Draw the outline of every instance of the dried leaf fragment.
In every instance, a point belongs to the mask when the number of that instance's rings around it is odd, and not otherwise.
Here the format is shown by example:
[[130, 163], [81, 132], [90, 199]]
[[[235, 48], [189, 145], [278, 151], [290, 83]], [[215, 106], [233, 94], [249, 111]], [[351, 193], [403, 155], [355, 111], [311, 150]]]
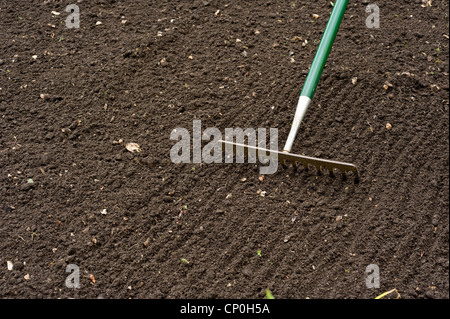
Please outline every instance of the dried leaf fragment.
[[140, 146], [136, 143], [127, 143], [126, 145], [126, 149], [131, 152], [133, 153], [138, 152], [142, 151], [141, 150]]

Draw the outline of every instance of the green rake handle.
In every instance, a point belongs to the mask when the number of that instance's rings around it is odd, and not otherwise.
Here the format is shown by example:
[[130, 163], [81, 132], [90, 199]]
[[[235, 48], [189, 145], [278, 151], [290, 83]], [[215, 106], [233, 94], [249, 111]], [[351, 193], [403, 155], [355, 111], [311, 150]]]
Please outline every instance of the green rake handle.
[[309, 106], [314, 95], [322, 73], [336, 36], [348, 4], [348, 0], [336, 0], [335, 4], [319, 45], [302, 90], [298, 103], [293, 123], [285, 146], [283, 150], [285, 152], [290, 152], [302, 120]]

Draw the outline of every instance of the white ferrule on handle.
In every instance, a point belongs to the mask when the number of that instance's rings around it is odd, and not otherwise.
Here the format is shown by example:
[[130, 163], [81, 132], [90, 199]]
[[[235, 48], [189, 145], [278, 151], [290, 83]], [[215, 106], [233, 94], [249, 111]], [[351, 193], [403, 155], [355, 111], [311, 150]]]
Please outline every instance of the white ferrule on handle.
[[283, 151], [286, 152], [290, 152], [292, 148], [294, 142], [299, 128], [305, 114], [311, 102], [310, 98], [306, 96], [300, 96], [297, 106], [296, 112], [295, 114], [293, 123], [284, 148]]

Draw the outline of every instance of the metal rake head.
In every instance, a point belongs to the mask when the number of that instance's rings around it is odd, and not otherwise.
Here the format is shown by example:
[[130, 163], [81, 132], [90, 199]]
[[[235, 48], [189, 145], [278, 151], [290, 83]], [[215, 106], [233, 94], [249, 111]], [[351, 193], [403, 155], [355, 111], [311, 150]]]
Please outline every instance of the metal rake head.
[[295, 168], [297, 168], [301, 165], [307, 170], [314, 168], [319, 175], [326, 173], [331, 177], [335, 177], [335, 171], [340, 171], [343, 179], [346, 180], [349, 173], [353, 174], [355, 184], [359, 182], [359, 173], [357, 167], [353, 164], [342, 162], [322, 159], [305, 156], [261, 148], [243, 144], [220, 140], [223, 151], [236, 155], [240, 153], [246, 157], [276, 157], [283, 168], [287, 168], [289, 163]]

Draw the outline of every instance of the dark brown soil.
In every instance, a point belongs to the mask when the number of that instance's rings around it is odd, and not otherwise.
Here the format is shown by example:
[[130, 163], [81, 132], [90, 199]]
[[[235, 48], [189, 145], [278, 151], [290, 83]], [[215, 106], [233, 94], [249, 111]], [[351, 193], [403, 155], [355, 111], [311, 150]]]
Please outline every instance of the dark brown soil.
[[[361, 181], [358, 185], [304, 171], [282, 170], [259, 181], [259, 167], [248, 164], [173, 164], [170, 160], [170, 132], [179, 126], [192, 130], [192, 120], [201, 119], [203, 127], [279, 128], [281, 147], [287, 136], [301, 88], [331, 10], [330, 1], [113, 1], [20, 1], [0, 0], [0, 298], [263, 298], [268, 287], [276, 298], [372, 298], [395, 287], [403, 298], [449, 298], [449, 98], [448, 1], [432, 1], [432, 6], [425, 6], [423, 1], [378, 1], [381, 13], [381, 29], [369, 29], [365, 26], [367, 1], [351, 1], [315, 96], [302, 125], [293, 152], [354, 163], [361, 169]], [[67, 29], [65, 7], [73, 2], [79, 4], [81, 29]], [[67, 264], [77, 264], [81, 272], [81, 289], [70, 289], [65, 286]], [[381, 288], [367, 289], [365, 268], [372, 263], [380, 267]], [[139, 143], [143, 152], [132, 154], [115, 141]], [[14, 262], [13, 270], [7, 270], [7, 261]], [[264, 198], [258, 194], [259, 189], [268, 193]]]

